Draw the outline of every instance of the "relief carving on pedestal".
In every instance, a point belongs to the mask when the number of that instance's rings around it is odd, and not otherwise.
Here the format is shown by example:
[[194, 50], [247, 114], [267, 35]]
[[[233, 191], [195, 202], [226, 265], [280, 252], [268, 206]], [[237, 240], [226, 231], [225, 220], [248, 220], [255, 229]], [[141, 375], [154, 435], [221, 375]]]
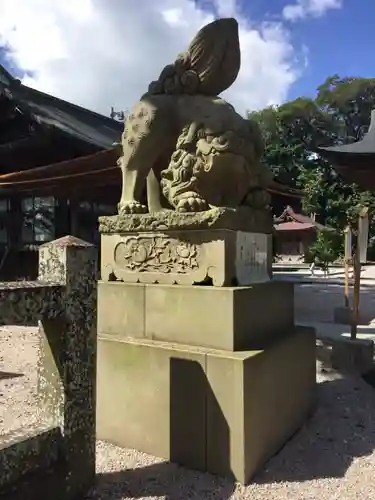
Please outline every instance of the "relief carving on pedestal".
[[131, 272], [151, 272], [185, 274], [198, 269], [198, 249], [196, 245], [162, 236], [132, 236], [126, 238], [117, 244], [114, 250], [114, 262], [120, 268], [125, 269]]

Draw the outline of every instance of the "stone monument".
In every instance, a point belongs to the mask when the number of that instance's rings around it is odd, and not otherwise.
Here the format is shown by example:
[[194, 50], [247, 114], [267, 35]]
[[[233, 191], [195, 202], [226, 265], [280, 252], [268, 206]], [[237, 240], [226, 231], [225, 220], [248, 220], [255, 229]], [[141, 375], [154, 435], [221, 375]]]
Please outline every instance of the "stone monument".
[[313, 406], [315, 382], [315, 335], [313, 329], [294, 326], [293, 283], [272, 281], [272, 220], [267, 189], [271, 176], [261, 163], [262, 143], [259, 126], [237, 114], [232, 106], [217, 96], [234, 82], [240, 69], [240, 51], [237, 22], [233, 19], [219, 19], [201, 29], [185, 52], [164, 69], [126, 119], [122, 139], [123, 153], [118, 163], [124, 177], [118, 216], [100, 217], [101, 245], [101, 278], [98, 289], [98, 437], [128, 448], [134, 448], [189, 467], [229, 476], [245, 484], [303, 423]]

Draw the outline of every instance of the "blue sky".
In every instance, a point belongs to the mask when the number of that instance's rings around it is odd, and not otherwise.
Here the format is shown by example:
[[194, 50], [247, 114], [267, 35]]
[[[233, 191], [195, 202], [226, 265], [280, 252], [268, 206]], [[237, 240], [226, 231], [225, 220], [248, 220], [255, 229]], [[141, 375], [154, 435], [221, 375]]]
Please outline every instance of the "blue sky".
[[[309, 63], [303, 75], [292, 87], [289, 92], [291, 98], [301, 95], [314, 95], [316, 88], [324, 81], [326, 77], [336, 73], [343, 76], [375, 77], [375, 59], [374, 55], [375, 37], [375, 0], [344, 0], [344, 8], [330, 11], [319, 19], [309, 19], [301, 21], [292, 26], [292, 36], [297, 44], [304, 44], [308, 47]], [[273, 5], [276, 10], [283, 4], [283, 0], [269, 0], [269, 5]], [[254, 0], [260, 4], [260, 0]]]
[[[137, 2], [130, 0], [29, 0], [0, 0], [0, 62], [19, 77], [28, 74], [37, 75], [31, 84], [37, 88], [101, 112], [108, 109], [110, 104], [124, 108], [141, 94], [149, 79], [155, 79], [160, 68], [190, 40], [192, 34], [214, 13], [222, 15], [235, 15], [246, 29], [243, 39], [243, 67], [240, 79], [229, 98], [241, 110], [252, 109], [303, 95], [314, 97], [318, 86], [330, 75], [375, 77], [375, 59], [373, 53], [375, 42], [375, 0], [196, 0], [195, 7], [193, 0], [144, 0]], [[271, 23], [275, 34], [279, 22], [283, 34], [275, 45], [272, 40], [264, 40], [262, 25], [266, 22]], [[298, 5], [310, 6], [310, 11], [292, 21], [284, 13], [287, 5], [299, 9]], [[4, 57], [7, 44], [12, 46], [14, 54], [12, 63]], [[311, 6], [330, 5], [317, 16], [312, 13]], [[306, 67], [301, 63], [305, 49], [307, 57]], [[154, 55], [150, 59], [150, 52], [154, 50]], [[256, 73], [261, 66], [260, 76]]]
[[[291, 32], [292, 42], [295, 46], [305, 45], [308, 50], [308, 65], [301, 77], [289, 90], [288, 97], [293, 98], [303, 95], [314, 96], [317, 88], [327, 77], [336, 73], [343, 76], [375, 77], [375, 58], [374, 54], [375, 40], [375, 0], [343, 0], [343, 8], [329, 10], [322, 16], [318, 18], [308, 17], [297, 22], [287, 23], [288, 28]], [[245, 13], [250, 19], [259, 21], [278, 18], [284, 7], [293, 2], [284, 0], [242, 0], [238, 2]]]

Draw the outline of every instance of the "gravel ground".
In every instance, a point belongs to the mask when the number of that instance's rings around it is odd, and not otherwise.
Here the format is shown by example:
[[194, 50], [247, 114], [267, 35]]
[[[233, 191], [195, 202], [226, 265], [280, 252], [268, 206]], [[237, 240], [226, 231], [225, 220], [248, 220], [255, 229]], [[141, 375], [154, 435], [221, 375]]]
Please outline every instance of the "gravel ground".
[[[97, 486], [85, 500], [167, 499], [172, 500], [200, 499], [305, 500], [334, 500], [375, 499], [375, 483], [373, 479], [375, 464], [375, 391], [360, 379], [343, 377], [336, 373], [322, 373], [318, 366], [319, 404], [315, 414], [304, 427], [282, 450], [277, 456], [270, 460], [265, 469], [249, 487], [243, 487], [210, 475], [186, 470], [132, 450], [121, 449], [103, 442], [97, 442]], [[37, 419], [35, 363], [36, 359], [36, 344], [35, 329], [10, 327], [2, 327], [0, 331], [0, 434], [31, 423]], [[6, 373], [15, 373], [22, 376], [9, 378]]]
[[17, 429], [26, 425], [31, 425], [37, 422], [39, 418], [39, 409], [37, 403], [37, 388], [36, 365], [37, 355], [36, 328], [14, 327], [0, 327], [0, 435]]

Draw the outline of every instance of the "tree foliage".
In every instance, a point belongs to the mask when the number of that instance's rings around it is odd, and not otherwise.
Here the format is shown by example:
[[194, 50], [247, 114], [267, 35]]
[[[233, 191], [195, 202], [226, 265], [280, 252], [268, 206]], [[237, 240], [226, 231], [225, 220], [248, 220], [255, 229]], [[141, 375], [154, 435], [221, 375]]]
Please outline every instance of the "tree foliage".
[[[317, 90], [317, 94], [315, 99], [301, 97], [276, 107], [269, 107], [257, 112], [249, 113], [249, 117], [257, 121], [262, 131], [265, 145], [263, 160], [271, 170], [276, 180], [302, 190], [304, 194], [303, 211], [307, 214], [315, 214], [317, 220], [323, 224], [331, 226], [340, 231], [350, 222], [355, 225], [359, 207], [368, 206], [373, 210], [375, 206], [375, 197], [372, 193], [364, 192], [354, 184], [347, 184], [328, 162], [317, 154], [318, 147], [352, 142], [360, 139], [367, 130], [369, 125], [371, 112], [375, 107], [375, 79], [348, 77], [342, 78], [336, 74], [327, 79]], [[372, 225], [369, 233], [374, 237], [375, 229]]]
[[334, 232], [323, 231], [318, 233], [316, 241], [309, 247], [307, 254], [305, 257], [308, 262], [314, 262], [319, 265], [324, 269], [328, 268], [329, 264], [333, 263], [342, 252], [342, 248], [341, 241], [338, 237], [338, 234]]

